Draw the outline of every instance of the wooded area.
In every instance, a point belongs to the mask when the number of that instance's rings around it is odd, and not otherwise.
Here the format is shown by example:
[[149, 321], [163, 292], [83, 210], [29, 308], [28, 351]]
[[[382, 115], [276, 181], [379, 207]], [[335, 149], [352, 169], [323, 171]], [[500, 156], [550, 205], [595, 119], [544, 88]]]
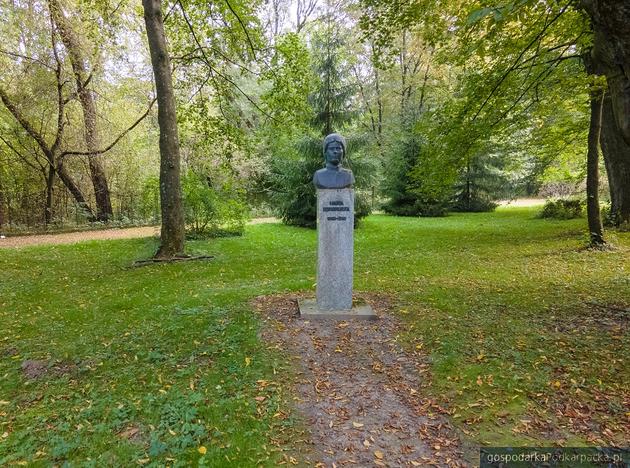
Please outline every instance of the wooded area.
[[625, 2], [549, 2], [515, 1], [496, 5], [471, 1], [299, 0], [243, 1], [111, 2], [107, 0], [10, 0], [0, 6], [0, 100], [0, 230], [20, 232], [41, 226], [61, 227], [89, 222], [139, 224], [163, 221], [162, 241], [174, 237], [166, 257], [183, 252], [184, 223], [192, 236], [239, 232], [250, 214], [279, 214], [288, 225], [315, 226], [314, 190], [310, 183], [311, 174], [322, 165], [320, 145], [324, 135], [336, 130], [348, 138], [349, 165], [357, 177], [357, 219], [376, 209], [403, 216], [442, 216], [451, 211], [489, 211], [500, 200], [525, 195], [578, 199], [587, 206], [592, 243], [603, 244], [598, 199], [604, 203], [603, 222], [611, 226], [628, 226], [630, 218], [630, 8]]

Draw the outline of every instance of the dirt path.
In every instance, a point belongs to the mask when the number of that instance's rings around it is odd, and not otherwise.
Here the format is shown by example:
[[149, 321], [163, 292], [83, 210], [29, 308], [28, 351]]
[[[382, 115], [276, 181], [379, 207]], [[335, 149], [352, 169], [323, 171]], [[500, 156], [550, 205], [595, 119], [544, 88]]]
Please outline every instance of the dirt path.
[[365, 296], [377, 312], [378, 321], [344, 321], [326, 320], [308, 321], [298, 318], [297, 296], [261, 296], [254, 301], [254, 306], [261, 314], [266, 323], [262, 338], [276, 344], [294, 356], [299, 374], [294, 390], [298, 395], [297, 408], [309, 425], [311, 452], [306, 454], [304, 461], [317, 467], [353, 466], [466, 466], [462, 460], [458, 437], [445, 418], [440, 413], [444, 411], [433, 401], [423, 394], [428, 368], [425, 356], [419, 352], [406, 353], [396, 339], [399, 323], [387, 312], [391, 307], [388, 298], [373, 295]]
[[57, 234], [49, 234], [22, 236], [8, 237], [0, 240], [0, 248], [15, 248], [40, 245], [71, 244], [91, 240], [104, 240], [149, 237], [154, 236], [159, 234], [159, 226], [147, 226], [141, 227], [118, 229], [108, 229], [78, 232], [74, 232]]
[[[120, 239], [139, 238], [159, 235], [160, 226], [144, 226], [146, 227], [122, 228], [97, 230], [56, 234], [49, 234], [20, 236], [0, 238], [0, 248], [15, 248], [42, 245], [71, 244], [91, 240], [107, 240]], [[248, 224], [254, 224], [276, 222], [276, 218], [256, 218]]]
[[546, 199], [542, 198], [521, 198], [519, 199], [505, 200], [499, 201], [499, 205], [503, 206], [520, 207], [525, 207], [540, 206], [545, 205]]

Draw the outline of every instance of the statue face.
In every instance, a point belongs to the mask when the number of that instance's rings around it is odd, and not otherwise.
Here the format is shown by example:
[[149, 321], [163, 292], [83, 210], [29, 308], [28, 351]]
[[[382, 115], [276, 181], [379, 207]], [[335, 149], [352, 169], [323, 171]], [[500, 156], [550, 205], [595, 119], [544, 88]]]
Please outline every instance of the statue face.
[[340, 143], [336, 142], [331, 142], [327, 147], [325, 155], [326, 157], [326, 162], [338, 166], [340, 163], [343, 156], [343, 147]]

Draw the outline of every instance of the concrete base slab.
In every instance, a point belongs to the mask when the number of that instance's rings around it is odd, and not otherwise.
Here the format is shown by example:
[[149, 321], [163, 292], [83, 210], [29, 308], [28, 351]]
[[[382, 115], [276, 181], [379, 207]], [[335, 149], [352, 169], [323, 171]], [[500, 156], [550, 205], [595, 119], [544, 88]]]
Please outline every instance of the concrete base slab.
[[334, 319], [338, 320], [359, 319], [376, 320], [377, 316], [371, 306], [366, 303], [354, 305], [351, 310], [318, 310], [316, 300], [314, 299], [299, 299], [298, 302], [300, 316], [305, 319]]

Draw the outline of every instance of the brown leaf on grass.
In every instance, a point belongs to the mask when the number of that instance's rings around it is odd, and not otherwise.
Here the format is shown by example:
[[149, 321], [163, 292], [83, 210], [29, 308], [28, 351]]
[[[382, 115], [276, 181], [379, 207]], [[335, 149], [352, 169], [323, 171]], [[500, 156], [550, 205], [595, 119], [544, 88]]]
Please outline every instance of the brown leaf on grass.
[[132, 441], [136, 441], [141, 438], [140, 437], [140, 428], [136, 426], [129, 426], [121, 432], [118, 435], [123, 438]]
[[[430, 460], [436, 459], [433, 446], [437, 444], [442, 447], [439, 455], [460, 461], [461, 455], [457, 450], [456, 435], [441, 415], [449, 412], [440, 403], [423, 394], [430, 380], [430, 368], [422, 346], [405, 351], [397, 339], [401, 329], [397, 320], [387, 313], [391, 303], [382, 296], [371, 295], [369, 301], [379, 317], [377, 322], [353, 321], [305, 321], [298, 317], [296, 299], [285, 296], [270, 296], [256, 300], [254, 308], [259, 310], [267, 325], [260, 331], [273, 349], [284, 350], [301, 365], [295, 385], [297, 408], [309, 424], [310, 434], [309, 449], [301, 453], [305, 464], [313, 466], [332, 466], [352, 464], [359, 466], [404, 466], [425, 456]], [[422, 435], [415, 431], [419, 424], [424, 424], [426, 433]], [[385, 461], [385, 453], [391, 461]]]

